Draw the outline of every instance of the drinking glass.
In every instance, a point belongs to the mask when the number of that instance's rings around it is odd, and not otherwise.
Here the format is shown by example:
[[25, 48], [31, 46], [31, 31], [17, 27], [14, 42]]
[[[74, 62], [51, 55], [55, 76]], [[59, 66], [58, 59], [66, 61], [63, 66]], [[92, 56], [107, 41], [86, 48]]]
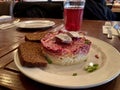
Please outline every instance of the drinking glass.
[[65, 0], [64, 3], [64, 19], [65, 29], [69, 31], [77, 31], [81, 29], [81, 26], [83, 18], [83, 13], [85, 4], [85, 0]]

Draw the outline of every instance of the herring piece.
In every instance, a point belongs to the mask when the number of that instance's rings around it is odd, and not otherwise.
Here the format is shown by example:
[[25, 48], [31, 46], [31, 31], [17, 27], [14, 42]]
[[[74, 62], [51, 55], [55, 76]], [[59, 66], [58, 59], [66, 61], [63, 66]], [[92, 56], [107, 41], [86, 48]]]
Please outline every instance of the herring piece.
[[79, 32], [71, 31], [67, 33], [69, 34], [68, 35], [73, 38], [80, 38], [80, 36]]
[[69, 35], [61, 33], [57, 35], [56, 34], [56, 38], [60, 39], [62, 41], [60, 42], [67, 43], [68, 44], [72, 42], [72, 39]]

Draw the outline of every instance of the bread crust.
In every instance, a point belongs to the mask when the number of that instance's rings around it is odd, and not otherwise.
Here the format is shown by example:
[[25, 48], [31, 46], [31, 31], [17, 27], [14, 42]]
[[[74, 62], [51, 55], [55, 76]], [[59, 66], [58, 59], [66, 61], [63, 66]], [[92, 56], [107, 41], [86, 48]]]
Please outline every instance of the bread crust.
[[37, 32], [35, 33], [29, 33], [25, 35], [25, 41], [38, 42], [40, 42], [41, 38], [45, 35], [45, 32]]

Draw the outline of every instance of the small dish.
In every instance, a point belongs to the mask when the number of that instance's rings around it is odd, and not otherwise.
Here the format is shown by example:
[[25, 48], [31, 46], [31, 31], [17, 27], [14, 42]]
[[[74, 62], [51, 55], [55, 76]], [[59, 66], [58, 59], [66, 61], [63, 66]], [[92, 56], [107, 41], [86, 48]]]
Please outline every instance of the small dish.
[[29, 20], [27, 21], [22, 21], [18, 23], [15, 24], [16, 27], [21, 28], [25, 28], [29, 29], [34, 28], [46, 28], [51, 27], [56, 24], [55, 23], [55, 22], [48, 20]]

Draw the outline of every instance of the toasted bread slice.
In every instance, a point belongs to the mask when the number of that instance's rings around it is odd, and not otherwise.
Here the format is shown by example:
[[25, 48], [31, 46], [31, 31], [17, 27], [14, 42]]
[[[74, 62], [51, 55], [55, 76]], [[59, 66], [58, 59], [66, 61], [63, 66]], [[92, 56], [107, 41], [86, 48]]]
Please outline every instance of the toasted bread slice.
[[36, 33], [29, 33], [25, 35], [25, 41], [40, 42], [41, 38], [45, 35], [45, 32], [38, 32]]
[[33, 42], [29, 42], [27, 41], [25, 42], [20, 44], [18, 48], [18, 52], [21, 64], [24, 66], [31, 67], [46, 67], [47, 66], [47, 62], [44, 57], [41, 53], [41, 48], [40, 43]]

